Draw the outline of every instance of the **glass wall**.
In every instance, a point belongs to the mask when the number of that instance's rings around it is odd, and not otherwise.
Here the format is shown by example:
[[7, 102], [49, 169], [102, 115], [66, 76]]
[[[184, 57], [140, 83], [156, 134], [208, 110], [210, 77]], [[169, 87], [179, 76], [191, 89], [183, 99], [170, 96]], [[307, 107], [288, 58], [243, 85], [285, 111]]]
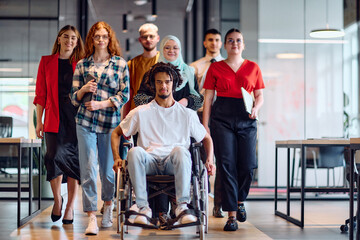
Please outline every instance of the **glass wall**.
[[9, 1], [1, 6], [0, 11], [0, 15], [2, 19], [0, 23], [0, 56], [0, 116], [13, 116], [13, 137], [35, 138], [35, 132], [32, 119], [34, 107], [32, 103], [34, 96], [35, 85], [38, 65], [42, 55], [47, 55], [51, 54], [52, 46], [56, 38], [58, 27], [58, 0], [49, 1], [33, 0], [19, 0], [15, 1]]
[[[347, 43], [346, 39], [314, 39], [309, 36], [310, 31], [314, 29], [325, 28], [327, 13], [331, 28], [343, 28], [343, 2], [339, 0], [328, 1], [328, 6], [325, 0], [309, 1], [259, 0], [259, 62], [265, 82], [266, 87], [264, 94], [265, 103], [260, 113], [259, 132], [259, 143], [258, 147], [259, 161], [258, 177], [260, 186], [274, 186], [274, 172], [275, 140], [282, 140], [329, 137], [344, 137], [343, 120], [343, 49]], [[285, 178], [286, 171], [280, 171], [280, 185], [286, 185]], [[279, 166], [286, 166], [285, 155], [280, 160]], [[313, 178], [306, 181], [310, 184], [314, 182]]]

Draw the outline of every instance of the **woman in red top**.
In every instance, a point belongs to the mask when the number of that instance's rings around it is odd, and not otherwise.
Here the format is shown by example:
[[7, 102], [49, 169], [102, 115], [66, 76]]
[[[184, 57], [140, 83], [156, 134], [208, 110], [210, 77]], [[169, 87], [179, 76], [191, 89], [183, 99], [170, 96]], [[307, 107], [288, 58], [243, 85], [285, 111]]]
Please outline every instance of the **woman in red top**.
[[[224, 231], [235, 231], [238, 227], [236, 219], [243, 223], [246, 219], [246, 213], [243, 201], [245, 201], [248, 194], [253, 175], [253, 169], [257, 167], [256, 158], [256, 146], [257, 126], [256, 119], [259, 110], [263, 103], [263, 96], [262, 89], [265, 88], [260, 70], [257, 64], [242, 57], [242, 53], [245, 47], [242, 34], [238, 29], [230, 29], [225, 36], [224, 46], [227, 52], [228, 58], [223, 61], [212, 63], [207, 73], [204, 88], [206, 88], [203, 115], [203, 125], [212, 136], [214, 143], [214, 149], [216, 160], [216, 164], [220, 171], [223, 185], [222, 192], [222, 206], [224, 211], [228, 211], [229, 218], [224, 228]], [[249, 93], [254, 92], [255, 99], [251, 114], [247, 113], [245, 108], [241, 91], [241, 86]], [[213, 106], [212, 104], [216, 90], [217, 98]]]
[[[54, 205], [51, 214], [51, 218], [53, 222], [57, 221], [61, 218], [62, 212], [63, 199], [61, 196], [61, 183], [67, 182], [68, 195], [68, 199], [63, 219], [63, 224], [72, 224], [74, 216], [74, 203], [78, 190], [80, 177], [77, 140], [75, 120], [76, 110], [72, 104], [69, 96], [72, 85], [73, 73], [77, 62], [84, 56], [84, 49], [82, 40], [80, 35], [75, 27], [68, 25], [60, 30], [55, 41], [51, 56], [42, 56], [39, 66], [36, 85], [36, 95], [33, 103], [36, 105], [37, 119], [36, 133], [39, 138], [45, 137], [47, 151], [44, 158], [45, 164], [47, 171], [47, 179], [50, 183], [54, 197]], [[45, 112], [44, 125], [42, 122], [44, 108]]]

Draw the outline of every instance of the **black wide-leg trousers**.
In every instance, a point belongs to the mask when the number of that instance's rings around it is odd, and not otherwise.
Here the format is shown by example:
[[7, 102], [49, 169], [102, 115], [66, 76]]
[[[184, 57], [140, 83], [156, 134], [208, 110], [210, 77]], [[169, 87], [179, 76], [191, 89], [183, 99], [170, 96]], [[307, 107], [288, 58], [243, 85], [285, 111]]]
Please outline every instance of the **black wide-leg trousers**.
[[250, 187], [253, 176], [253, 169], [257, 167], [256, 156], [256, 143], [257, 127], [256, 120], [250, 119], [248, 114], [245, 110], [244, 104], [242, 99], [221, 97], [218, 97], [212, 108], [210, 126], [211, 135], [214, 143], [214, 151], [216, 159], [216, 165], [221, 173], [222, 193], [222, 207], [224, 211], [237, 211], [237, 202], [246, 200]]

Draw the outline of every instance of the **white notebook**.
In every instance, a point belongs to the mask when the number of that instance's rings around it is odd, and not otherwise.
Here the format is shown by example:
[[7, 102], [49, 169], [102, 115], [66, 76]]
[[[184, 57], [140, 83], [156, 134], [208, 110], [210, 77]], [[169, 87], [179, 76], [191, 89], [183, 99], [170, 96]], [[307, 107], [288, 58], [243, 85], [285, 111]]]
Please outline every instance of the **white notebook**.
[[[253, 105], [253, 99], [252, 95], [247, 92], [243, 87], [241, 87], [241, 91], [243, 96], [243, 99], [246, 111], [250, 114], [251, 114]], [[256, 119], [258, 120], [258, 116]]]

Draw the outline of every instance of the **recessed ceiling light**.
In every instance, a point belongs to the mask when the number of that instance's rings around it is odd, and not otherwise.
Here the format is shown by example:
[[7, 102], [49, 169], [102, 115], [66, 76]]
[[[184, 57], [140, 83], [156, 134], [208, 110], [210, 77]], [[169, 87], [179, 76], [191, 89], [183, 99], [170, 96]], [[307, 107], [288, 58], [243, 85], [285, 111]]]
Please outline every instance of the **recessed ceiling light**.
[[276, 54], [276, 58], [281, 59], [301, 59], [305, 56], [303, 54], [299, 53], [278, 53], [280, 54]]
[[146, 4], [148, 1], [146, 0], [134, 0], [134, 3], [139, 6]]
[[21, 68], [0, 68], [0, 72], [21, 72], [24, 70]]

